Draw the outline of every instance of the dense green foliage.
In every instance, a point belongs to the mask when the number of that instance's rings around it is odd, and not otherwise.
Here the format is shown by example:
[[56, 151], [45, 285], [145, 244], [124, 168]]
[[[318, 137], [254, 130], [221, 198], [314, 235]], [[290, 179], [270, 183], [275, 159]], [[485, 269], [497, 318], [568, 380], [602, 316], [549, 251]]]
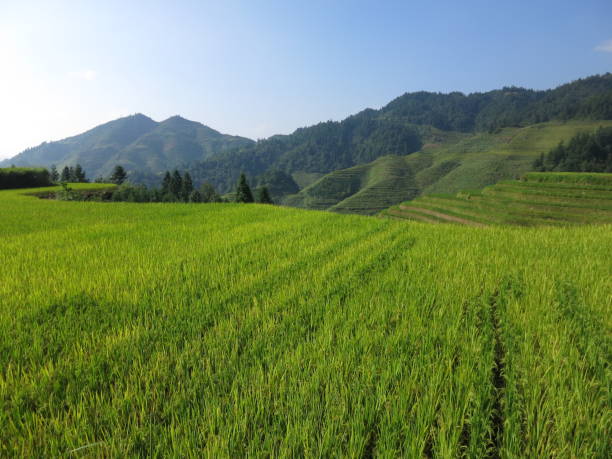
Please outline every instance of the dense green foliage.
[[55, 193], [51, 192], [39, 193], [43, 198], [76, 201], [104, 201], [150, 203], [160, 202], [169, 203], [204, 203], [221, 202], [222, 200], [211, 184], [203, 183], [199, 189], [195, 188], [188, 172], [182, 174], [176, 170], [172, 172], [166, 171], [161, 187], [150, 187], [140, 184], [134, 184], [124, 181], [116, 186], [100, 183], [98, 188], [91, 190], [74, 189], [73, 184], [68, 185], [62, 181], [63, 189]]
[[612, 74], [608, 74], [578, 80], [551, 90], [538, 91], [514, 87], [509, 87], [484, 93], [474, 93], [467, 95], [457, 92], [446, 94], [422, 92], [406, 94], [394, 100], [381, 110], [384, 115], [403, 119], [411, 123], [422, 125], [430, 125], [442, 130], [467, 132], [476, 131], [488, 131], [511, 126], [522, 126], [554, 120], [586, 119], [597, 120], [612, 120]]
[[127, 174], [125, 170], [121, 165], [117, 165], [113, 170], [113, 171], [110, 177], [110, 182], [115, 184], [120, 185], [127, 179]]
[[110, 199], [116, 202], [172, 202], [201, 203], [220, 202], [221, 200], [214, 188], [209, 184], [205, 183], [198, 189], [195, 188], [189, 172], [184, 172], [182, 175], [177, 169], [172, 172], [166, 170], [160, 188], [150, 188], [145, 185], [136, 185], [129, 183], [125, 183], [118, 187], [113, 193]]
[[222, 202], [222, 199], [215, 189], [210, 183], [204, 182], [199, 189], [201, 196], [202, 202]]
[[264, 186], [265, 187], [258, 188], [256, 191], [256, 201], [257, 203], [266, 204], [273, 204], [273, 201], [270, 195], [268, 188]]
[[607, 457], [610, 449], [609, 349], [611, 299], [609, 277], [612, 261], [603, 247], [612, 246], [611, 226], [559, 228], [469, 228], [446, 225], [425, 225], [261, 205], [109, 204], [47, 201], [4, 191], [0, 196], [0, 254], [0, 455], [8, 457], [55, 457], [76, 455], [112, 457]]
[[54, 164], [61, 168], [68, 165], [81, 164], [91, 177], [109, 177], [117, 163], [122, 166], [130, 173], [130, 180], [136, 183], [153, 184], [159, 182], [158, 174], [167, 169], [179, 168], [184, 169], [186, 164], [202, 160], [213, 154], [249, 145], [254, 141], [240, 137], [224, 135], [199, 123], [176, 116], [159, 123], [141, 114], [137, 114], [112, 121], [96, 127], [82, 134], [55, 142], [46, 142], [36, 147], [27, 149], [9, 161], [5, 161], [7, 165], [13, 163], [19, 166], [48, 166]]
[[43, 168], [32, 168], [13, 167], [9, 168], [0, 168], [0, 189], [28, 188], [48, 186], [52, 184], [50, 177], [49, 171]]
[[595, 172], [612, 172], [612, 127], [598, 129], [595, 133], [580, 133], [575, 136], [566, 144], [562, 141], [560, 144], [545, 155], [543, 154], [534, 161], [534, 169], [541, 171]]
[[59, 181], [66, 183], [68, 182], [77, 183], [84, 183], [88, 182], [85, 172], [79, 163], [75, 166], [65, 166], [59, 176]]
[[254, 202], [254, 198], [251, 190], [246, 178], [245, 174], [241, 174], [239, 178], [238, 183], [236, 189], [235, 198], [235, 202], [240, 203], [250, 203]]
[[519, 181], [504, 181], [480, 191], [461, 192], [455, 195], [429, 195], [393, 207], [383, 212], [385, 216], [436, 223], [451, 223], [475, 226], [495, 224], [538, 225], [607, 224], [612, 224], [612, 174], [592, 173], [528, 173]]
[[238, 178], [241, 170], [252, 176], [265, 176], [273, 171], [284, 171], [287, 175], [296, 171], [311, 172], [327, 172], [369, 162], [383, 155], [390, 154], [405, 155], [419, 150], [421, 143], [418, 131], [403, 123], [378, 117], [377, 112], [373, 110], [366, 110], [341, 122], [330, 121], [307, 128], [298, 129], [293, 134], [286, 136], [275, 136], [265, 140], [260, 140], [253, 146], [238, 151], [217, 155], [192, 167], [193, 174], [199, 180], [205, 180], [214, 184], [223, 192], [229, 191]]
[[272, 196], [279, 197], [289, 194], [293, 194], [299, 192], [299, 187], [292, 176], [280, 170], [272, 169], [256, 178], [257, 187], [266, 187]]
[[50, 178], [51, 183], [55, 184], [59, 182], [60, 176], [55, 165], [53, 164], [52, 164], [49, 170]]

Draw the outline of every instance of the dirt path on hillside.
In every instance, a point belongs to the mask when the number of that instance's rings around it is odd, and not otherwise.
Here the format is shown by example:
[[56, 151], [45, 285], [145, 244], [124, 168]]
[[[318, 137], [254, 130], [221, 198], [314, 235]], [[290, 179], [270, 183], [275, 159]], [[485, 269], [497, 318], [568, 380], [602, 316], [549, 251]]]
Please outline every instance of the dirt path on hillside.
[[437, 212], [432, 210], [426, 209], [411, 206], [399, 205], [400, 209], [405, 210], [411, 210], [440, 218], [441, 219], [469, 226], [478, 227], [484, 227], [488, 225], [477, 222], [468, 220], [458, 217]]

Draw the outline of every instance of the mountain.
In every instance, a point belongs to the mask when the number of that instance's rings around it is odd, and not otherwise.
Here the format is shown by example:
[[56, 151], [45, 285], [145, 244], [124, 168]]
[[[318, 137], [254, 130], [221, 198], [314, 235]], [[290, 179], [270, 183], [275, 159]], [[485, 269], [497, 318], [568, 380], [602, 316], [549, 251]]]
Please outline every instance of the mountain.
[[250, 177], [257, 177], [271, 170], [279, 170], [294, 176], [294, 180], [303, 186], [309, 182], [304, 180], [305, 177], [315, 178], [332, 171], [371, 161], [381, 156], [391, 154], [407, 155], [418, 150], [422, 147], [419, 130], [407, 123], [378, 116], [378, 111], [367, 109], [340, 122], [327, 121], [311, 127], [298, 129], [291, 135], [277, 135], [265, 140], [261, 140], [249, 147], [223, 154], [217, 154], [206, 160], [192, 166], [191, 171], [196, 181], [209, 181], [224, 193], [232, 189], [242, 170]]
[[177, 167], [184, 168], [191, 163], [204, 160], [213, 155], [251, 145], [253, 141], [245, 138], [222, 134], [202, 124], [176, 116], [161, 122], [157, 122], [140, 113], [115, 120], [96, 127], [82, 134], [54, 142], [46, 142], [36, 147], [28, 149], [13, 158], [3, 161], [0, 166], [12, 164], [19, 166], [41, 166], [48, 167], [55, 163], [59, 170], [62, 166], [80, 164], [91, 178], [108, 175], [116, 164], [122, 165], [139, 181], [150, 181], [160, 172]]
[[483, 93], [474, 93], [467, 95], [457, 92], [447, 94], [420, 92], [404, 94], [391, 102], [380, 111], [382, 115], [404, 120], [413, 124], [428, 125], [447, 131], [474, 132], [488, 131], [511, 126], [524, 126], [553, 120], [590, 119], [612, 119], [612, 74], [608, 73], [577, 80], [550, 90], [539, 91], [515, 87], [508, 87]]
[[[463, 183], [473, 183], [479, 187], [489, 185], [500, 179], [512, 178], [517, 171], [525, 172], [530, 169], [534, 156], [546, 151], [575, 133], [575, 129], [562, 127], [578, 121], [577, 130], [597, 127], [596, 120], [612, 120], [612, 73], [578, 80], [553, 89], [540, 91], [514, 87], [467, 95], [457, 92], [446, 94], [422, 92], [404, 94], [378, 110], [368, 109], [339, 122], [331, 121], [300, 129], [289, 135], [271, 137], [241, 149], [213, 155], [209, 158], [193, 165], [191, 169], [197, 182], [209, 181], [224, 193], [231, 190], [241, 171], [258, 183], [269, 170], [281, 171], [292, 177], [302, 190], [297, 197], [285, 195], [282, 200], [285, 204], [342, 211], [350, 209], [370, 214], [389, 204], [390, 197], [383, 192], [361, 192], [375, 184], [374, 190], [401, 188], [396, 203], [404, 199], [408, 192], [419, 194], [438, 187], [458, 192]], [[397, 158], [375, 162], [388, 155], [405, 158], [411, 171], [384, 173], [392, 163], [399, 167]], [[504, 149], [508, 136], [523, 139], [522, 144], [508, 145], [509, 152]], [[338, 207], [341, 202], [358, 194], [366, 199]], [[419, 180], [410, 185], [407, 177], [419, 173]], [[520, 131], [531, 126], [541, 126], [534, 130]], [[544, 129], [539, 138], [536, 134], [538, 129]], [[355, 175], [347, 184], [347, 175]]]
[[513, 87], [473, 94], [416, 92], [404, 94], [378, 110], [366, 109], [341, 121], [330, 121], [299, 129], [289, 135], [278, 135], [255, 142], [245, 138], [225, 135], [201, 124], [176, 116], [159, 123], [139, 114], [110, 122], [77, 136], [29, 149], [2, 163], [21, 166], [82, 165], [90, 178], [108, 174], [115, 165], [121, 164], [130, 172], [130, 181], [158, 185], [160, 172], [174, 168], [190, 170], [196, 185], [206, 181], [214, 185], [221, 194], [232, 191], [240, 174], [244, 171], [253, 186], [267, 186], [276, 202], [303, 207], [328, 209], [341, 212], [375, 213], [380, 209], [424, 193], [459, 191], [463, 188], [480, 188], [531, 170], [535, 156], [544, 153], [578, 132], [587, 132], [612, 119], [612, 73], [582, 79], [548, 90], [535, 90]]
[[433, 129], [424, 136], [424, 147], [418, 152], [405, 156], [384, 156], [370, 163], [332, 172], [321, 177], [298, 193], [286, 196], [281, 202], [287, 205], [346, 213], [374, 214], [392, 205], [423, 195], [439, 193], [455, 193], [468, 189], [480, 189], [502, 180], [518, 178], [533, 169], [535, 161], [541, 154], [554, 148], [561, 142], [567, 142], [579, 134], [594, 133], [602, 127], [612, 128], [612, 121], [576, 121], [564, 122], [554, 121], [522, 127], [507, 127], [494, 132], [467, 133], [447, 132]]

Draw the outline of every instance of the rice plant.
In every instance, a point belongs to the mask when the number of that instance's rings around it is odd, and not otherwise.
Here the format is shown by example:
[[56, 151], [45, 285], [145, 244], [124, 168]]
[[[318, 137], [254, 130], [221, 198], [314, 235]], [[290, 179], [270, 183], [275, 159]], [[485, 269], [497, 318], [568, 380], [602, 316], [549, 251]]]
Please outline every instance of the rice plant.
[[115, 456], [192, 457], [295, 456], [514, 457], [609, 457], [611, 450], [610, 351], [612, 292], [612, 229], [609, 225], [578, 227], [470, 227], [416, 223], [251, 204], [141, 204], [49, 201], [23, 195], [23, 191], [2, 191], [0, 201], [0, 456]]

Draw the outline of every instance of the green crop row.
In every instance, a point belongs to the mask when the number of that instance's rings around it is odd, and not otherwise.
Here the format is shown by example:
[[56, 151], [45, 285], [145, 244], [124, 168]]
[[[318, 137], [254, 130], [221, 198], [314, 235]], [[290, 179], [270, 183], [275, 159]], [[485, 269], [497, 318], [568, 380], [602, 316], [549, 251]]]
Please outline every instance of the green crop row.
[[0, 457], [92, 456], [97, 457], [312, 457], [607, 457], [610, 452], [611, 259], [612, 233], [610, 225], [557, 228], [468, 227], [424, 224], [260, 205], [222, 204], [151, 204], [45, 201], [14, 191], [2, 191], [0, 203]]
[[504, 181], [479, 191], [467, 191], [451, 195], [447, 194], [425, 195], [405, 204], [414, 212], [421, 208], [438, 212], [443, 219], [445, 215], [463, 218], [475, 222], [495, 224], [541, 225], [592, 224], [612, 223], [612, 190], [609, 186], [612, 181], [612, 174], [570, 173], [528, 173], [522, 180]]

